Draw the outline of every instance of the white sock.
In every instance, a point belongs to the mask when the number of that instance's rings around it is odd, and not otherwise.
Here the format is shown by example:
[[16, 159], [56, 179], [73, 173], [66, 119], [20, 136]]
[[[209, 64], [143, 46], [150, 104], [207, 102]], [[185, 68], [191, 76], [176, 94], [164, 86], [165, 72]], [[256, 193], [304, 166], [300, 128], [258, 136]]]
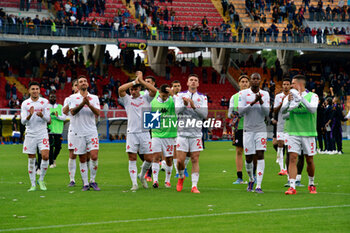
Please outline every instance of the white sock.
[[179, 178], [183, 179], [184, 177], [184, 170], [178, 170], [179, 174], [178, 172], [179, 175]]
[[296, 177], [296, 181], [301, 181], [301, 178], [302, 176], [298, 174]]
[[159, 163], [154, 163], [153, 161], [152, 166], [153, 178], [153, 182], [158, 182], [158, 177], [160, 166], [159, 168]]
[[47, 171], [47, 169], [49, 165], [49, 160], [42, 160], [41, 163], [41, 172], [39, 180], [42, 181], [43, 181]]
[[165, 170], [166, 173], [165, 182], [169, 182], [170, 183], [171, 176], [172, 170], [173, 167], [171, 166], [166, 165], [166, 172]]
[[264, 171], [265, 165], [265, 161], [263, 160], [257, 160], [257, 184], [256, 188], [261, 188], [261, 186], [263, 178]]
[[36, 186], [36, 178], [35, 174], [36, 176], [35, 169], [35, 158], [28, 158], [28, 171], [31, 184], [31, 186]]
[[141, 168], [141, 172], [140, 176], [143, 177], [145, 176], [149, 169], [152, 165], [152, 163], [145, 160], [142, 165]]
[[245, 163], [246, 169], [249, 179], [250, 182], [253, 182], [254, 181], [253, 170], [253, 162], [248, 163], [247, 160]]
[[290, 179], [290, 187], [295, 189], [295, 184], [296, 180], [294, 179]]
[[76, 165], [76, 159], [70, 159], [70, 157], [68, 162], [68, 166], [70, 181], [74, 181], [75, 182]]
[[98, 160], [94, 161], [95, 160], [91, 160], [90, 163], [90, 182], [93, 183], [95, 182], [96, 174], [97, 174], [98, 164]]
[[87, 162], [81, 163], [80, 161], [80, 171], [83, 183], [84, 187], [85, 186], [89, 185], [88, 180], [88, 167]]
[[309, 175], [309, 186], [312, 185], [314, 185], [314, 177], [310, 177]]
[[180, 173], [178, 172], [177, 163], [177, 159], [173, 159], [173, 164], [176, 171], [176, 174]]
[[199, 173], [195, 172], [194, 174], [193, 172], [191, 176], [192, 180], [192, 188], [195, 187], [197, 187], [198, 182], [199, 178]]
[[137, 185], [137, 170], [136, 161], [130, 161], [129, 159], [129, 172], [131, 180], [133, 185]]
[[283, 158], [283, 147], [280, 148], [279, 146], [277, 149], [277, 151], [279, 158], [279, 162], [280, 170], [283, 170], [284, 169]]
[[186, 156], [185, 163], [184, 161], [185, 165], [185, 168], [187, 168], [187, 164], [189, 163], [190, 159], [191, 158]]

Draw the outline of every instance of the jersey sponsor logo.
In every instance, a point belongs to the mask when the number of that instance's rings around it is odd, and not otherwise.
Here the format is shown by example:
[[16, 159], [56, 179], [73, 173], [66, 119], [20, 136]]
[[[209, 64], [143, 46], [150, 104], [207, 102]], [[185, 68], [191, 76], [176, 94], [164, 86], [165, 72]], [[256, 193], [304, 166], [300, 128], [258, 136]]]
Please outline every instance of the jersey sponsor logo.
[[44, 103], [44, 101], [39, 102], [43, 105]]
[[153, 112], [145, 111], [143, 115], [143, 128], [146, 129], [160, 129], [161, 127], [161, 114], [158, 109], [156, 112]]
[[144, 101], [138, 104], [134, 104], [136, 103], [131, 102], [131, 105], [135, 107], [139, 107], [145, 103]]
[[198, 98], [197, 101], [200, 102], [200, 100], [202, 99]]

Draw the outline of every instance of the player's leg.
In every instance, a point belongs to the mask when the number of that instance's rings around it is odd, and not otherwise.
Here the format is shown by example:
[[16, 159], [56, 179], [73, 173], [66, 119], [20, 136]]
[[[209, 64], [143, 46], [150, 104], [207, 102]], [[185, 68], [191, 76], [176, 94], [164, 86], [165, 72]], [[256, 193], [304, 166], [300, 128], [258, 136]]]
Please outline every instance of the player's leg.
[[305, 186], [301, 184], [302, 170], [303, 172], [304, 164], [304, 154], [302, 150], [301, 153], [298, 157], [297, 168], [296, 185], [297, 186]]
[[173, 164], [172, 166], [173, 162], [173, 156], [169, 155], [171, 156], [166, 156], [165, 159], [166, 163], [165, 178], [165, 187], [170, 189], [171, 185], [170, 181], [172, 172]]
[[79, 155], [80, 165], [80, 169], [81, 177], [83, 182], [83, 186], [82, 191], [88, 191], [90, 187], [89, 188], [88, 175], [88, 170], [87, 159], [87, 155], [86, 153], [84, 154], [77, 154]]
[[243, 130], [237, 130], [234, 135], [235, 139], [233, 143], [236, 148], [236, 160], [237, 180], [232, 184], [243, 184], [243, 176], [242, 172], [243, 168]]
[[176, 176], [174, 177], [178, 178], [179, 177], [178, 173], [177, 162], [177, 152], [176, 145], [174, 145], [174, 151], [173, 162], [176, 173]]
[[288, 195], [295, 194], [296, 194], [296, 189], [295, 191], [296, 183], [297, 169], [298, 155], [301, 154], [302, 148], [302, 144], [301, 137], [293, 136], [289, 135], [291, 136], [288, 136], [288, 143], [289, 159], [289, 163], [288, 170], [289, 174], [290, 188], [284, 193]]
[[189, 175], [187, 170], [187, 166], [190, 160], [191, 160], [191, 155], [189, 151], [186, 155], [185, 162], [184, 161], [185, 165], [185, 168], [184, 173], [185, 177], [188, 177]]
[[249, 132], [244, 132], [243, 135], [243, 144], [245, 155], [245, 163], [246, 169], [249, 179], [247, 190], [249, 192], [251, 192], [253, 190], [254, 180], [254, 174], [253, 155], [256, 153], [255, 148], [254, 136], [253, 133]]
[[55, 134], [54, 137], [54, 149], [55, 147], [54, 155], [54, 159], [53, 164], [55, 168], [56, 166], [56, 160], [59, 154], [62, 147], [62, 135], [58, 134]]
[[41, 173], [38, 182], [41, 190], [47, 190], [44, 180], [49, 164], [49, 150], [47, 149], [43, 149], [45, 150], [41, 150], [42, 159], [41, 164]]
[[[185, 160], [187, 152], [185, 151], [181, 151], [178, 147], [177, 154], [177, 166], [179, 174], [179, 177], [177, 185], [177, 190], [178, 192], [182, 191], [184, 179], [185, 178], [184, 174], [185, 166]], [[179, 141], [179, 138], [176, 140]], [[183, 145], [180, 146], [183, 147]]]
[[28, 154], [28, 172], [31, 184], [30, 190], [29, 188], [28, 191], [35, 191], [36, 189], [36, 183], [35, 164], [35, 160], [36, 154]]
[[[141, 167], [141, 171], [138, 177], [140, 180], [144, 188], [148, 188], [147, 179], [147, 175], [152, 166], [153, 156], [152, 154], [147, 154], [149, 155], [143, 155], [143, 159], [144, 159]], [[151, 180], [152, 182], [152, 177]]]
[[126, 143], [126, 151], [128, 155], [129, 166], [128, 167], [130, 178], [132, 182], [132, 186], [131, 190], [135, 192], [138, 188], [137, 179], [137, 167], [136, 163], [137, 159], [137, 153], [139, 150], [139, 148], [140, 146], [138, 137], [134, 134], [127, 134]]
[[316, 194], [316, 188], [314, 184], [315, 166], [314, 162], [313, 157], [316, 153], [316, 145], [315, 138], [313, 137], [303, 137], [302, 139], [302, 143], [303, 149], [305, 156], [307, 164], [307, 170], [309, 178], [309, 181], [308, 188], [311, 194]]
[[144, 174], [145, 174], [147, 170], [149, 170], [152, 164], [154, 151], [153, 148], [154, 147], [149, 133], [147, 132], [148, 133], [144, 133], [138, 134], [133, 136], [135, 141], [139, 144], [139, 148], [136, 148], [136, 151], [139, 151], [141, 155], [142, 153], [144, 156], [144, 162], [142, 166], [141, 172], [138, 176], [144, 188], [148, 188], [148, 185], [146, 180], [145, 179]]
[[100, 191], [100, 189], [96, 181], [96, 177], [98, 166], [98, 154], [99, 150], [97, 149], [95, 149], [90, 151], [90, 179], [89, 186], [93, 188], [96, 191]]
[[191, 152], [192, 171], [191, 177], [192, 179], [192, 187], [191, 192], [196, 193], [201, 193], [198, 190], [199, 171], [199, 161], [200, 151], [195, 151], [197, 152]]
[[255, 150], [256, 150], [254, 158], [257, 162], [256, 169], [256, 183], [257, 181], [255, 192], [259, 193], [263, 193], [263, 192], [261, 188], [264, 172], [265, 167], [264, 152], [266, 151], [267, 143], [267, 133], [265, 132], [256, 132], [258, 133], [254, 133]]
[[75, 181], [76, 165], [76, 157], [78, 157], [74, 154], [74, 150], [73, 149], [69, 149], [69, 154], [68, 167], [70, 182], [68, 186], [70, 187], [74, 187], [75, 185]]
[[[154, 188], [158, 188], [159, 186], [158, 179], [160, 168], [159, 161], [160, 163], [160, 158], [162, 157], [162, 153], [160, 152], [155, 152], [153, 155], [152, 167], [153, 175], [153, 186]], [[155, 138], [151, 140], [154, 142], [154, 141]], [[158, 140], [160, 139], [158, 138], [157, 138]]]
[[49, 154], [49, 164], [50, 168], [54, 168], [53, 164], [54, 160], [54, 146], [55, 148], [54, 140], [54, 136], [53, 134], [49, 134], [49, 143], [50, 147]]
[[284, 150], [284, 138], [283, 133], [278, 132], [277, 134], [277, 138], [280, 140], [277, 140], [278, 145], [277, 152], [277, 157], [278, 163], [280, 167], [280, 173], [279, 171], [278, 175], [286, 175], [287, 173], [285, 169], [284, 168], [283, 158]]

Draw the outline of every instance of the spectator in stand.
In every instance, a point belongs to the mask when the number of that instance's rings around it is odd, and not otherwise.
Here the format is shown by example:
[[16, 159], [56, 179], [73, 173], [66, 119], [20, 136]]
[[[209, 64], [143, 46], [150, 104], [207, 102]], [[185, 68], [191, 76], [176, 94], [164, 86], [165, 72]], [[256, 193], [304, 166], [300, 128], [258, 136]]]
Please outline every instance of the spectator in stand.
[[309, 8], [309, 19], [310, 21], [314, 21], [314, 16], [316, 9], [313, 5], [312, 3], [311, 6]]
[[251, 35], [251, 43], [255, 43], [256, 40], [257, 30], [256, 28], [253, 28]]
[[244, 41], [245, 43], [250, 41], [250, 34], [251, 32], [249, 27], [247, 26], [244, 30]]
[[259, 40], [260, 44], [262, 42], [264, 42], [265, 36], [265, 29], [262, 27], [260, 27], [259, 32]]
[[212, 70], [212, 84], [216, 84], [217, 82], [217, 74], [215, 70]]
[[282, 42], [285, 43], [287, 42], [287, 28], [285, 27], [282, 32]]
[[222, 106], [226, 106], [227, 100], [225, 96], [223, 96], [220, 102], [221, 107]]
[[220, 77], [219, 84], [225, 84], [226, 76], [226, 68], [224, 67], [223, 66], [220, 73]]
[[7, 80], [5, 86], [6, 100], [9, 100], [11, 97], [11, 87], [8, 81]]
[[16, 100], [17, 98], [17, 92], [16, 83], [14, 83], [11, 88], [11, 91], [13, 99]]
[[186, 73], [187, 63], [187, 62], [184, 57], [183, 58], [180, 63], [181, 67], [181, 74], [185, 74]]
[[208, 20], [205, 15], [204, 18], [202, 20], [202, 24], [203, 28], [207, 27], [209, 25]]

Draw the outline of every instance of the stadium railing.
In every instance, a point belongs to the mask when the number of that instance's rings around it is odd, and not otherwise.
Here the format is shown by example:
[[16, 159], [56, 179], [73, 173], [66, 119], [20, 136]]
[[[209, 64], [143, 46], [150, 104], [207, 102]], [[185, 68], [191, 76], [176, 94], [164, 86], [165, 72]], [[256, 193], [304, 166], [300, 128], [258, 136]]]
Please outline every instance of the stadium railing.
[[[65, 37], [81, 37], [118, 39], [119, 38], [126, 38], [152, 40], [180, 41], [203, 42], [222, 42], [245, 43], [257, 43], [261, 42], [270, 43], [276, 42], [281, 43], [310, 43], [314, 44], [319, 43], [325, 43], [332, 44], [333, 39], [328, 39], [329, 36], [321, 35], [312, 37], [310, 34], [301, 32], [293, 35], [284, 35], [280, 31], [275, 37], [274, 33], [261, 36], [258, 34], [254, 36], [245, 33], [232, 35], [231, 33], [223, 32], [206, 31], [202, 32], [194, 31], [178, 32], [170, 30], [168, 31], [162, 31], [158, 30], [156, 35], [146, 30], [138, 30], [134, 29], [120, 30], [117, 31], [110, 28], [98, 27], [64, 26], [58, 25], [54, 27], [47, 25], [26, 25], [10, 24], [4, 23], [0, 28], [0, 34], [10, 34], [23, 35], [42, 36]], [[345, 43], [350, 44], [350, 39], [347, 39]]]

